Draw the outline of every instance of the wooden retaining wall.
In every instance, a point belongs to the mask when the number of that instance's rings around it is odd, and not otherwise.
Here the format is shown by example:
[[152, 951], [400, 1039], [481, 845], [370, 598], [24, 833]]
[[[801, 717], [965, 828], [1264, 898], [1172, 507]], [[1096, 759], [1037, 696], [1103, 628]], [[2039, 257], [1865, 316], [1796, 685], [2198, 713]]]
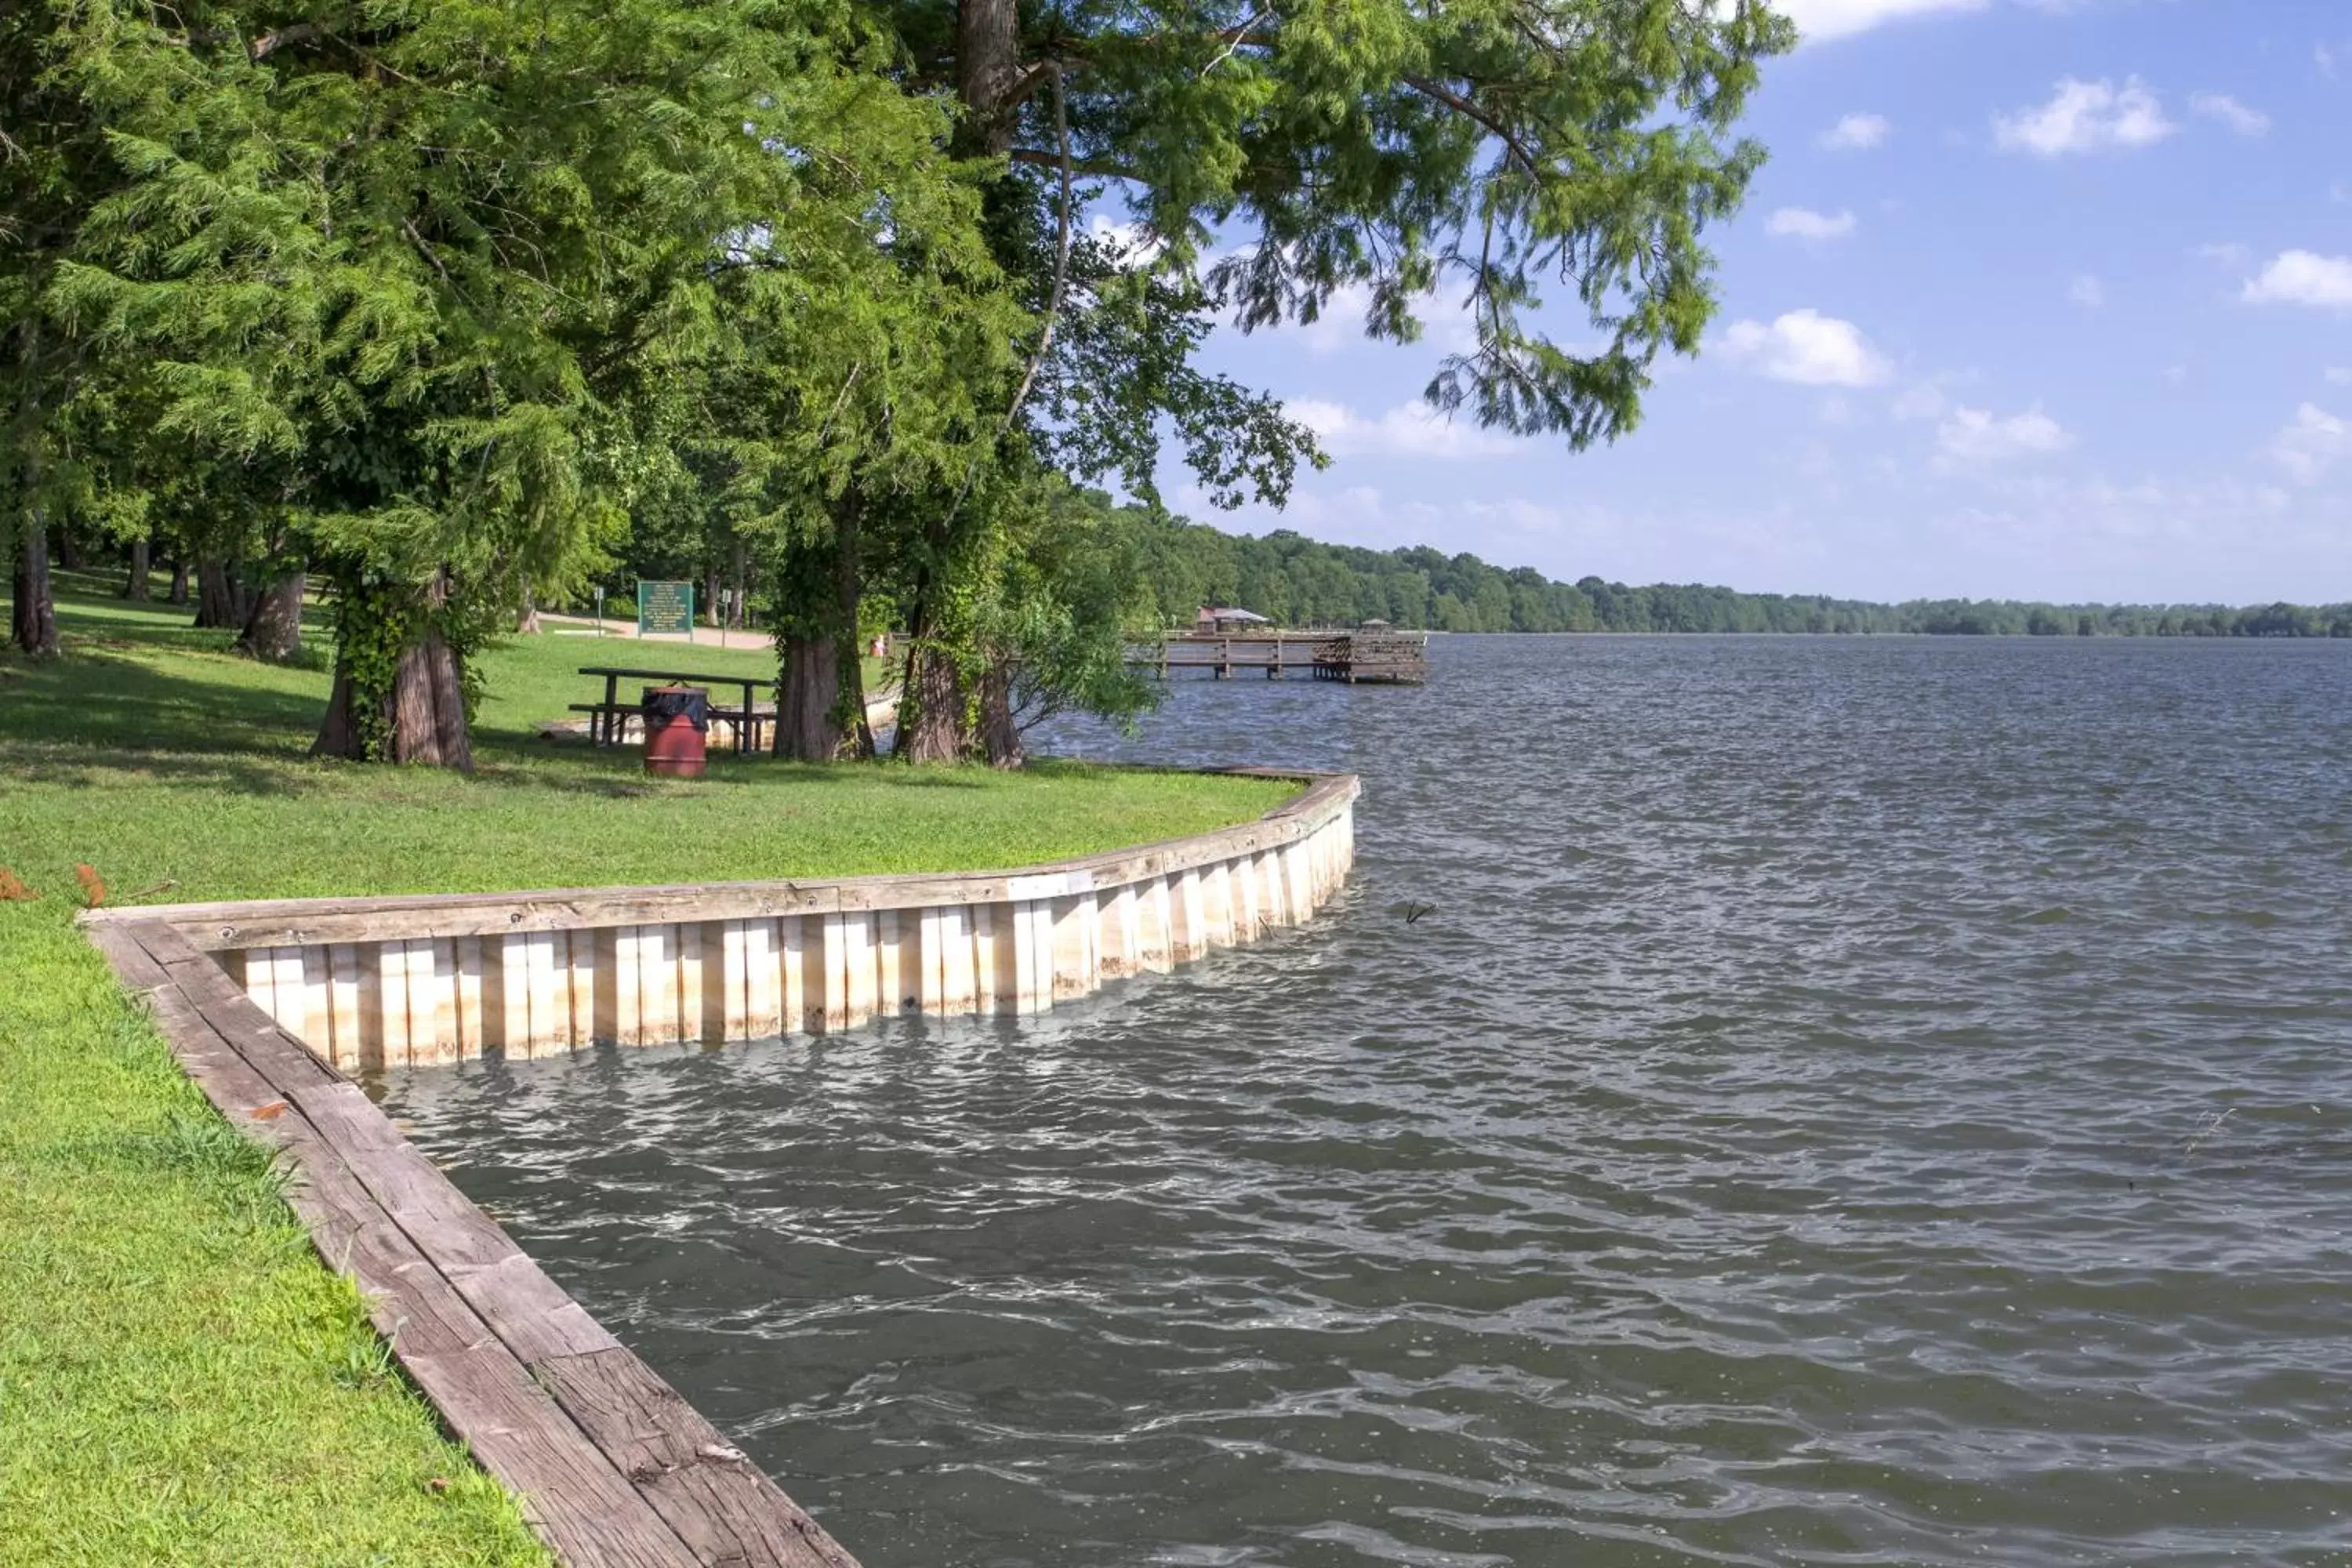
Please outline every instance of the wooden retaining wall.
[[183, 1067], [232, 1126], [284, 1153], [292, 1170], [286, 1194], [328, 1266], [351, 1276], [405, 1372], [477, 1460], [518, 1499], [535, 1532], [572, 1568], [856, 1568], [855, 1559], [654, 1371], [604, 1329], [415, 1148], [366, 1095], [266, 1016], [207, 953], [166, 922], [133, 911], [89, 925], [89, 933], [126, 986], [144, 998]]
[[1024, 1013], [1306, 917], [1338, 888], [1352, 858], [1353, 776], [1330, 775], [1258, 822], [1209, 835], [1008, 874], [469, 896], [225, 903], [93, 910], [81, 917], [89, 938], [150, 1009], [184, 1068], [229, 1122], [289, 1157], [289, 1198], [329, 1266], [351, 1275], [402, 1366], [478, 1461], [517, 1497], [540, 1537], [572, 1568], [857, 1568], [852, 1556], [667, 1383], [599, 1324], [404, 1136], [345, 1069], [453, 1060], [493, 1048], [536, 1055], [604, 1037], [645, 1043], [844, 1027], [887, 1010]]
[[266, 1014], [341, 1070], [364, 1073], [460, 1061], [495, 1050], [515, 1058], [561, 1053], [598, 1041], [656, 1046], [839, 1031], [885, 1015], [1030, 1015], [1090, 994], [1110, 978], [1161, 970], [1307, 918], [1340, 888], [1352, 860], [1353, 775], [1333, 775], [1255, 822], [1193, 837], [1003, 874], [887, 877], [479, 895], [284, 900], [163, 907], [131, 912], [168, 925], [213, 955]]

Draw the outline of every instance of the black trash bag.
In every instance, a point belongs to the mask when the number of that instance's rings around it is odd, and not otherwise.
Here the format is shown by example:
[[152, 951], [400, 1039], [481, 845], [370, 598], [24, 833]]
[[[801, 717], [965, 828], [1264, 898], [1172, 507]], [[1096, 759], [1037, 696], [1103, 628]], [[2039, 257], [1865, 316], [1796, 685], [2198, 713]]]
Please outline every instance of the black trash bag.
[[709, 726], [709, 695], [707, 689], [690, 686], [675, 685], [643, 689], [641, 710], [647, 733], [663, 727], [672, 719], [684, 718], [698, 731], [707, 731]]

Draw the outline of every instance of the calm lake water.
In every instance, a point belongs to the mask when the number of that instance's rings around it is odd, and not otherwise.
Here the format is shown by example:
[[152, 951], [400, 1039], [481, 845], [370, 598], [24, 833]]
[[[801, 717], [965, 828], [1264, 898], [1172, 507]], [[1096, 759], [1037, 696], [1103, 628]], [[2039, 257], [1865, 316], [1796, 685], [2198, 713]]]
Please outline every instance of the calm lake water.
[[893, 1025], [837, 1037], [440, 1070], [396, 1081], [390, 1106], [560, 1279], [814, 1510], [867, 1565], [2338, 1563], [2352, 1552], [2352, 647], [2118, 641], [1444, 638], [1425, 690], [1186, 682], [1135, 747], [1070, 731], [1087, 754], [1343, 767], [1364, 775], [1353, 888], [1312, 925], [1021, 1024]]

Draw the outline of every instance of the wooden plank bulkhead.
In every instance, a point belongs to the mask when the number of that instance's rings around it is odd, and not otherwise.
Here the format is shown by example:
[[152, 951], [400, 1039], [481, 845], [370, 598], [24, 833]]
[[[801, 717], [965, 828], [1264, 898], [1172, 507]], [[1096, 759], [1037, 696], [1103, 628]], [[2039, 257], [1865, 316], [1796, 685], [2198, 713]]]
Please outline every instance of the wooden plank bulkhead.
[[529, 893], [170, 906], [89, 916], [94, 933], [123, 917], [168, 928], [193, 949], [210, 950], [268, 1017], [342, 1071], [366, 1073], [474, 1059], [494, 1051], [518, 1059], [564, 1053], [601, 1041], [655, 1047], [840, 1031], [887, 1016], [1030, 1015], [1094, 994], [1106, 981], [1167, 969], [1308, 918], [1341, 888], [1352, 856], [1353, 776], [1331, 775], [1256, 821], [1190, 838], [1015, 872]]

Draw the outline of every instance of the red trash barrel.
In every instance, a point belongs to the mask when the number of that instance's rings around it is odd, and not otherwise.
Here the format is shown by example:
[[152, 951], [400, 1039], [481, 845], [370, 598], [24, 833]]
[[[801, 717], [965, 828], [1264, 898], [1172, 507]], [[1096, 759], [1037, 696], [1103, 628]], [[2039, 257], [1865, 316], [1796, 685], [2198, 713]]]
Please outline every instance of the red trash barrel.
[[700, 777], [705, 771], [709, 696], [704, 689], [683, 685], [644, 688], [640, 704], [646, 737], [644, 764], [647, 773], [676, 777]]

